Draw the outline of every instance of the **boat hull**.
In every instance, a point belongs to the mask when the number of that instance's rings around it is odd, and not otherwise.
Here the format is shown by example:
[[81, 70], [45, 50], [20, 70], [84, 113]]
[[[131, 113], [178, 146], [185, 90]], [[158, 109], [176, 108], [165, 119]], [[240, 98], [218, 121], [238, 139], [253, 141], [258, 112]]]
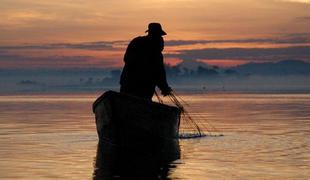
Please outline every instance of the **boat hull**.
[[111, 144], [119, 147], [137, 151], [146, 156], [151, 156], [158, 155], [162, 157], [167, 156], [166, 160], [175, 159], [179, 154], [179, 144], [178, 137], [180, 118], [180, 111], [178, 108], [154, 102], [112, 91], [107, 91], [94, 102], [93, 109], [96, 119], [96, 124], [99, 141]]

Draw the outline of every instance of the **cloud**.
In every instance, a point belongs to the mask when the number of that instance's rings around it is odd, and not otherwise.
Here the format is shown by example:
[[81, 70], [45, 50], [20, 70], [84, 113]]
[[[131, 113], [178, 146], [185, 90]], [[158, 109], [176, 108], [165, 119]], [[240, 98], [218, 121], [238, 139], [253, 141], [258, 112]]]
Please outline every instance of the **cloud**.
[[24, 68], [22, 69], [43, 68], [73, 68], [77, 67], [78, 68], [92, 68], [111, 67], [116, 66], [120, 63], [119, 62], [113, 59], [95, 58], [97, 57], [89, 56], [56, 56], [36, 57], [22, 56], [20, 55], [8, 54], [2, 53], [4, 54], [0, 54], [0, 62], [1, 64], [0, 69], [5, 69], [10, 68], [17, 69]]
[[306, 21], [306, 22], [310, 21], [310, 16], [303, 16], [299, 17], [296, 17], [296, 20], [301, 21]]
[[[122, 62], [122, 57], [129, 40], [120, 40], [118, 41], [101, 41], [74, 43], [33, 44], [26, 44], [10, 46], [0, 46], [0, 60], [1, 64], [0, 68], [14, 68], [53, 67], [61, 68], [74, 67], [111, 67], [120, 66]], [[310, 46], [305, 45], [303, 46], [299, 44], [306, 44], [310, 43], [310, 33], [299, 33], [297, 34], [288, 34], [273, 38], [249, 39], [203, 40], [169, 40], [165, 42], [165, 46], [181, 46], [185, 45], [189, 46], [199, 44], [218, 44], [233, 43], [237, 44], [248, 43], [254, 43], [261, 44], [265, 43], [274, 44], [289, 44], [296, 45], [291, 47], [271, 48], [214, 48], [196, 49], [198, 46], [189, 47], [184, 50], [174, 50], [173, 53], [169, 53], [165, 55], [171, 59], [182, 60], [195, 60], [199, 59], [212, 60], [243, 60], [247, 61], [256, 60], [277, 60], [293, 58], [294, 59], [298, 59], [310, 60]], [[70, 49], [75, 49], [73, 56], [70, 50], [68, 55], [59, 56], [59, 52], [57, 49], [69, 50]], [[94, 52], [90, 57], [88, 52], [82, 52], [79, 50], [108, 51], [103, 53]], [[40, 53], [40, 50], [52, 50], [47, 53]], [[37, 56], [39, 55], [42, 57], [37, 57], [29, 56], [35, 52]], [[19, 50], [25, 50], [20, 52]]]
[[93, 42], [73, 43], [65, 43], [45, 44], [29, 44], [10, 46], [0, 46], [0, 51], [3, 50], [22, 50], [41, 49], [75, 49], [94, 50], [115, 50], [119, 49], [118, 47], [114, 47], [114, 44], [118, 43], [120, 41], [113, 42], [103, 41], [99, 41], [97, 42]]
[[[116, 41], [96, 41], [92, 42], [70, 43], [64, 43], [42, 44], [26, 44], [10, 46], [0, 46], [0, 51], [11, 50], [21, 50], [44, 49], [72, 49], [95, 50], [93, 51], [102, 50], [106, 50], [111, 51], [124, 50], [129, 42], [129, 40], [120, 40]], [[262, 43], [285, 44], [291, 44], [310, 43], [310, 33], [301, 33], [299, 34], [289, 34], [278, 37], [273, 38], [247, 39], [241, 39], [207, 40], [171, 40], [165, 41], [165, 46], [180, 46], [187, 45], [204, 44], [239, 43]]]
[[166, 41], [165, 44], [167, 46], [177, 46], [186, 45], [203, 44], [207, 44], [218, 43], [216, 44], [223, 43], [264, 43], [283, 44], [295, 44], [306, 43], [310, 43], [310, 33], [303, 33], [299, 34], [289, 34], [278, 37], [271, 38], [247, 39], [238, 39], [210, 40], [174, 40]]
[[307, 3], [305, 4], [310, 3], [310, 0], [280, 0], [282, 1], [296, 3]]
[[223, 48], [225, 49], [211, 48], [200, 49], [184, 50], [178, 51], [178, 54], [166, 54], [166, 57], [173, 58], [178, 58], [184, 60], [210, 59], [218, 59], [241, 60], [247, 60], [251, 61], [256, 60], [277, 60], [294, 58], [294, 59], [298, 58], [303, 59], [310, 59], [310, 46], [298, 46], [300, 47], [295, 47], [273, 48]]
[[210, 41], [206, 40], [168, 40], [170, 41], [165, 41], [165, 46], [176, 46], [187, 45], [202, 44], [210, 43]]

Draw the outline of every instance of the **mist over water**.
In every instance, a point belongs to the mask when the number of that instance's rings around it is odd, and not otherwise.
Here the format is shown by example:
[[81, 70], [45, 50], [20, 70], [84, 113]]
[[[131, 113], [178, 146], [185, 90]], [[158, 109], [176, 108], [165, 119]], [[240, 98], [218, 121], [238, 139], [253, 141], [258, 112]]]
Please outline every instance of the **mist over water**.
[[[167, 79], [169, 83], [174, 89], [187, 91], [191, 90], [207, 92], [232, 92], [230, 91], [249, 92], [310, 92], [310, 63], [299, 60], [283, 60], [276, 63], [269, 62], [265, 63], [249, 63], [232, 67], [225, 67], [212, 66], [206, 63], [195, 60], [185, 60], [174, 66], [166, 65], [166, 69]], [[122, 71], [120, 68], [91, 68], [89, 69], [44, 69], [40, 70], [36, 69], [21, 70], [17, 69], [5, 70], [0, 70], [0, 94], [13, 94], [36, 93], [53, 93], [66, 92], [70, 93], [77, 92], [100, 92], [111, 89], [119, 89], [120, 76]]]
[[[180, 96], [190, 104], [189, 111], [193, 118], [199, 118], [204, 119], [203, 123], [211, 123], [225, 135], [221, 137], [209, 137], [193, 140], [180, 140], [181, 158], [170, 164], [167, 175], [169, 179], [238, 179], [242, 178], [257, 179], [307, 179], [310, 174], [310, 149], [309, 145], [310, 125], [310, 94], [267, 94], [205, 93], [195, 94], [187, 93]], [[53, 95], [41, 95], [0, 96], [0, 178], [27, 179], [91, 179], [96, 168], [95, 165], [98, 160], [97, 149], [98, 138], [96, 132], [94, 117], [91, 110], [92, 103], [99, 94]], [[105, 167], [110, 167], [107, 163]]]

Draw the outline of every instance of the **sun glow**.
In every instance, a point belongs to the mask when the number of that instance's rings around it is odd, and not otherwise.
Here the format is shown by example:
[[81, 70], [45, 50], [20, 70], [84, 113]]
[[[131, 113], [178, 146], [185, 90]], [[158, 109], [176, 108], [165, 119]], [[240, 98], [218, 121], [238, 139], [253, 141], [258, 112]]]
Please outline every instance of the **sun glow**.
[[[32, 68], [38, 65], [49, 68], [53, 66], [68, 68], [89, 66], [96, 67], [102, 67], [121, 66], [124, 52], [129, 41], [135, 37], [144, 35], [149, 22], [160, 22], [167, 33], [165, 39], [167, 43], [164, 53], [172, 55], [181, 51], [185, 52], [193, 50], [206, 49], [210, 51], [226, 49], [244, 49], [257, 48], [264, 49], [309, 46], [310, 40], [309, 6], [310, 0], [220, 0], [173, 0], [141, 0], [137, 1], [125, 0], [120, 1], [102, 0], [94, 0], [90, 2], [66, 0], [60, 1], [47, 0], [43, 1], [27, 0], [14, 1], [10, 0], [1, 0], [0, 13], [0, 56], [1, 68]], [[209, 59], [209, 63], [227, 66], [234, 64], [230, 56], [225, 59]], [[169, 63], [174, 64], [184, 59], [170, 60]], [[308, 53], [302, 58], [309, 59]]]

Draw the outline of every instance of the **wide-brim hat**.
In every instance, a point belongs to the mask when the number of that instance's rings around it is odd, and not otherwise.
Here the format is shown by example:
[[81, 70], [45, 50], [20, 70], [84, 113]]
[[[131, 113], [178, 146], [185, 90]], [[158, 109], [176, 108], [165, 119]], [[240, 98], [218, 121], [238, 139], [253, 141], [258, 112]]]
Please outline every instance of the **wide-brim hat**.
[[163, 31], [160, 23], [150, 23], [148, 26], [148, 30], [145, 31], [148, 32], [150, 34], [157, 34], [163, 36], [168, 34], [164, 31]]

